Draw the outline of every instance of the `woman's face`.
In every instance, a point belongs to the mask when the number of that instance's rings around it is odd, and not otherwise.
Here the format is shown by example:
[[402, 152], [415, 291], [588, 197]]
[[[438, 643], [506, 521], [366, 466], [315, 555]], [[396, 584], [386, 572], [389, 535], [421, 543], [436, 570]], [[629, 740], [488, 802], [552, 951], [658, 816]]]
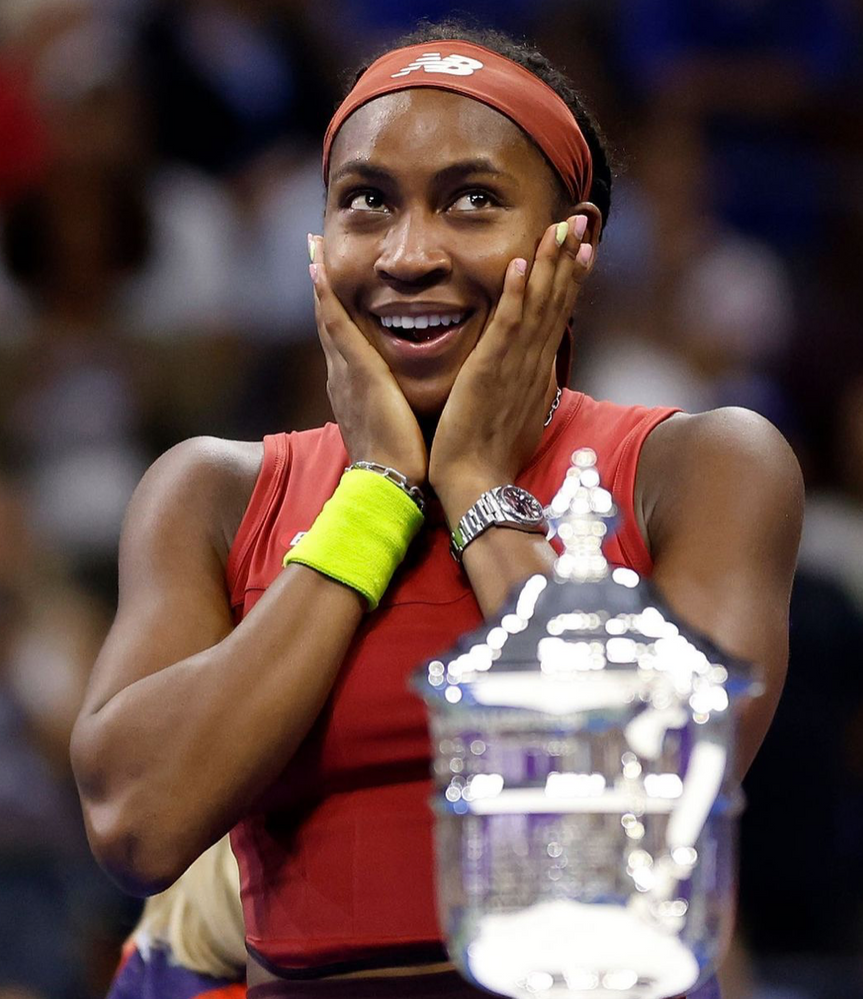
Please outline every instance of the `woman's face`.
[[342, 126], [332, 149], [324, 231], [325, 259], [331, 286], [358, 327], [386, 361], [414, 412], [423, 418], [439, 415], [460, 369], [482, 333], [501, 293], [505, 269], [515, 256], [531, 261], [545, 228], [557, 219], [559, 185], [541, 153], [508, 118], [481, 103], [453, 93], [431, 89], [412, 89], [385, 95], [358, 109]]

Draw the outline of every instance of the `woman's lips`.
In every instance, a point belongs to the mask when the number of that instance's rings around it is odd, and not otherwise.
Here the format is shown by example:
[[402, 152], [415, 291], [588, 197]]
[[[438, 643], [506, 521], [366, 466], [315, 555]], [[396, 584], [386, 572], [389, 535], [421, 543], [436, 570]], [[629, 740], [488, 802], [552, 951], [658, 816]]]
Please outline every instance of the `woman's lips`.
[[[432, 338], [436, 329], [459, 325], [466, 317], [469, 310], [464, 310], [441, 312], [434, 311], [395, 315], [384, 315], [380, 316], [381, 325], [386, 329], [402, 330], [405, 338], [411, 340], [420, 340]], [[432, 333], [423, 332], [430, 329]]]
[[404, 361], [421, 361], [430, 360], [446, 353], [450, 344], [456, 340], [471, 317], [472, 312], [465, 312], [458, 323], [431, 325], [419, 328], [415, 326], [411, 329], [385, 326], [379, 317], [375, 317], [379, 330], [387, 351]]

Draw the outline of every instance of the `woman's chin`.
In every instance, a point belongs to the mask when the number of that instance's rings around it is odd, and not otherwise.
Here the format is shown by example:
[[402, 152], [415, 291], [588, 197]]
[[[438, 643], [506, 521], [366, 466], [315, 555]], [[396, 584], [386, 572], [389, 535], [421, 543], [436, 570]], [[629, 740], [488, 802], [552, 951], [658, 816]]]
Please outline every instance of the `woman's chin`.
[[400, 385], [408, 403], [418, 420], [422, 423], [436, 422], [445, 406], [453, 384], [448, 380], [445, 385], [438, 385], [426, 383], [416, 383]]

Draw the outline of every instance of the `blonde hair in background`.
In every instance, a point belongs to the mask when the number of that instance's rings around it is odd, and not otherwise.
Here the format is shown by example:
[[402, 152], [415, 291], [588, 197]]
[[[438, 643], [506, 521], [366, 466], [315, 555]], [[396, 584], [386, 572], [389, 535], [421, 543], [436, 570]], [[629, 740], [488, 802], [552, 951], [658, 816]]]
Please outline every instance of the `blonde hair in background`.
[[150, 948], [164, 943], [170, 946], [175, 962], [188, 969], [215, 977], [236, 978], [246, 967], [246, 957], [244, 925], [239, 893], [239, 874], [236, 862], [226, 835], [195, 861], [174, 885], [164, 892], [147, 899], [141, 919], [133, 935], [134, 942], [145, 958]]

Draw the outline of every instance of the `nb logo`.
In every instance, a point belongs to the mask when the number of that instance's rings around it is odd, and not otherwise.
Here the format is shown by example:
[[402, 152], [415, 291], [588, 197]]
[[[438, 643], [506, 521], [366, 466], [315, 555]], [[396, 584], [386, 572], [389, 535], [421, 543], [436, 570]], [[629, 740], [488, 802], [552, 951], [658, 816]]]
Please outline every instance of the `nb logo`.
[[455, 54], [451, 54], [442, 58], [440, 53], [425, 53], [398, 73], [392, 74], [391, 78], [404, 77], [415, 71], [422, 70], [429, 73], [440, 73], [458, 76], [467, 76], [484, 67], [482, 62], [467, 56]]

